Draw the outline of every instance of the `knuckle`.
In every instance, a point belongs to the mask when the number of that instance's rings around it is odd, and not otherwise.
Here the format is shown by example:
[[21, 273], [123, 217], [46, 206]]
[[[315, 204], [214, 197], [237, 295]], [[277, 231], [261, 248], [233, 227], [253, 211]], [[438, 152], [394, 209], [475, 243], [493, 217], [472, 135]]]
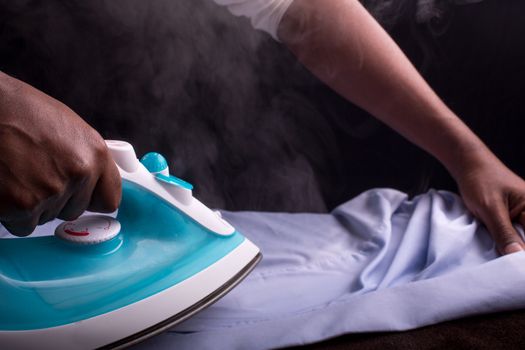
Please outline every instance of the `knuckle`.
[[40, 204], [41, 201], [34, 195], [30, 193], [20, 194], [13, 199], [12, 204], [17, 211], [25, 214], [34, 212]]
[[48, 181], [42, 185], [41, 190], [45, 193], [45, 197], [48, 198], [54, 198], [58, 197], [64, 193], [64, 186], [62, 182], [60, 181]]
[[87, 153], [83, 154], [76, 158], [70, 170], [70, 176], [78, 181], [81, 181], [96, 176], [96, 174], [100, 173], [100, 169], [103, 164], [105, 164], [105, 160], [108, 156], [107, 148], [103, 140], [96, 140], [91, 146], [91, 154]]
[[107, 146], [105, 142], [101, 136], [97, 133], [95, 131], [95, 135], [93, 138], [92, 150], [94, 155], [94, 158], [99, 162], [102, 160], [106, 159], [108, 155], [108, 151]]
[[480, 205], [480, 210], [485, 213], [486, 212], [490, 212], [492, 211], [497, 200], [497, 199], [492, 196], [482, 196], [478, 199], [479, 207]]
[[89, 160], [84, 158], [81, 158], [76, 160], [72, 166], [70, 167], [69, 174], [71, 178], [77, 181], [82, 181], [89, 177], [90, 175], [93, 171], [93, 162]]

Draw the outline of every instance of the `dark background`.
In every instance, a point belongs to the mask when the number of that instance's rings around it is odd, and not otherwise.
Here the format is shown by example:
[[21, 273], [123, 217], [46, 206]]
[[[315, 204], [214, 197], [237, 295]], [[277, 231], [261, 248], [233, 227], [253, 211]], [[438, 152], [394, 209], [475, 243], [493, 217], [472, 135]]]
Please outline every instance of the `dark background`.
[[[197, 197], [210, 206], [234, 210], [300, 211], [324, 212], [371, 187], [393, 187], [414, 194], [433, 188], [455, 190], [454, 182], [437, 162], [359, 109], [331, 92], [305, 70], [284, 47], [264, 34], [252, 30], [247, 20], [234, 17], [208, 0], [178, 1], [174, 0], [0, 1], [0, 70], [29, 83], [68, 105], [107, 138], [123, 139], [133, 143], [139, 155], [152, 150], [162, 152], [169, 159], [172, 173], [195, 184]], [[525, 84], [525, 6], [521, 1], [486, 0], [480, 4], [455, 7], [441, 0], [444, 12], [425, 25], [413, 21], [414, 1], [409, 1], [387, 28], [439, 94], [489, 145], [502, 160], [521, 176], [525, 175], [522, 138], [524, 121], [523, 88]], [[525, 318], [520, 312], [443, 324], [402, 334], [346, 337], [325, 345], [331, 347], [350, 344], [354, 347], [428, 348], [455, 345], [493, 348], [504, 345], [525, 345], [525, 337], [521, 336]]]
[[396, 187], [413, 193], [421, 190], [422, 153], [369, 116], [328, 90], [299, 65], [286, 49], [266, 35], [253, 30], [246, 19], [235, 18], [209, 0], [189, 1], [105, 1], [0, 1], [0, 69], [35, 86], [68, 105], [107, 138], [125, 139], [134, 144], [139, 155], [151, 150], [161, 151], [169, 158], [173, 173], [196, 184], [196, 194], [208, 205], [230, 209], [305, 211], [323, 212], [371, 187]]

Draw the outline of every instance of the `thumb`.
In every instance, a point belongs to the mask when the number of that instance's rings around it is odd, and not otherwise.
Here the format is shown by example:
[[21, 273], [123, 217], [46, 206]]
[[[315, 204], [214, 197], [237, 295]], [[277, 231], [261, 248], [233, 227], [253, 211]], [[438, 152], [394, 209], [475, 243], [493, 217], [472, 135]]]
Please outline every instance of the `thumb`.
[[482, 218], [483, 221], [487, 227], [495, 242], [498, 250], [502, 255], [504, 255], [520, 251], [524, 249], [524, 243], [523, 241], [513, 226], [510, 219], [508, 210], [502, 202], [493, 208], [489, 212], [485, 212]]

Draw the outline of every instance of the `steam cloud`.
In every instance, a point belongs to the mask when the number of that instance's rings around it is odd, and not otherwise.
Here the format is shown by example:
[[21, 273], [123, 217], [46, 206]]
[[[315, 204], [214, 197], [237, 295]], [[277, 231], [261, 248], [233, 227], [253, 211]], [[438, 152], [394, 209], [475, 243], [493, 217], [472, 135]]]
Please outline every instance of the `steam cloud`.
[[[283, 47], [264, 34], [254, 31], [246, 19], [236, 18], [209, 0], [176, 1], [172, 0], [12, 1], [2, 0], [0, 4], [0, 69], [39, 88], [68, 105], [98, 130], [105, 138], [124, 139], [134, 144], [139, 155], [152, 150], [164, 153], [170, 161], [172, 173], [195, 183], [197, 196], [211, 206], [233, 209], [301, 211], [323, 212], [363, 190], [375, 186], [390, 186], [408, 190], [414, 187], [417, 171], [407, 175], [402, 159], [416, 160], [421, 154], [366, 114], [332, 93], [303, 69]], [[390, 180], [384, 181], [386, 171], [390, 174]]]

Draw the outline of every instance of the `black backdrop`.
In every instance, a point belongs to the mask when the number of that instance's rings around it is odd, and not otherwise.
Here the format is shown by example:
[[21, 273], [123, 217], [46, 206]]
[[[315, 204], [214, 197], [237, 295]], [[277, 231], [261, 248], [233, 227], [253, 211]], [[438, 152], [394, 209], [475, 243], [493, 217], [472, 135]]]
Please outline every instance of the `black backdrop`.
[[196, 184], [196, 194], [209, 205], [231, 209], [306, 211], [323, 212], [371, 187], [394, 187], [414, 193], [425, 189], [424, 169], [430, 161], [421, 152], [366, 114], [329, 91], [298, 64], [286, 49], [264, 34], [253, 31], [246, 19], [235, 18], [209, 0], [195, 1], [106, 1], [0, 1], [0, 69], [29, 83], [67, 104], [107, 138], [120, 138], [133, 142], [140, 155], [149, 150], [161, 151], [169, 158], [173, 173]]
[[[0, 69], [33, 85], [70, 106], [107, 138], [124, 139], [134, 143], [139, 155], [150, 150], [162, 151], [169, 158], [173, 173], [194, 183], [198, 197], [211, 206], [232, 209], [323, 212], [371, 187], [393, 187], [415, 194], [431, 187], [454, 190], [454, 184], [439, 164], [354, 106], [333, 94], [302, 68], [284, 48], [263, 34], [253, 31], [246, 20], [235, 18], [208, 0], [178, 1], [174, 0], [0, 1]], [[517, 174], [525, 175], [524, 148], [522, 141], [524, 120], [525, 44], [524, 3], [520, 0], [486, 0], [478, 4], [452, 8], [441, 17], [425, 25], [414, 24], [409, 8], [391, 30], [394, 37], [440, 95], [491, 147]], [[353, 348], [370, 349], [381, 347], [410, 349], [457, 348], [525, 348], [523, 311], [451, 322], [405, 333], [346, 337], [320, 344], [316, 348], [344, 348], [351, 343]]]
[[[165, 0], [17, 1], [0, 0], [0, 69], [31, 84], [67, 104], [106, 137], [124, 139], [133, 143], [140, 155], [152, 149], [164, 153], [170, 161], [173, 173], [196, 184], [196, 194], [211, 206], [233, 209], [304, 211], [323, 212], [371, 187], [394, 187], [414, 195], [431, 187], [454, 190], [454, 183], [435, 161], [363, 112], [327, 89], [298, 64], [286, 49], [264, 34], [253, 31], [247, 20], [234, 17], [208, 0], [180, 1]], [[522, 39], [525, 29], [520, 12], [520, 1], [505, 1], [504, 5], [488, 0], [480, 4], [457, 7], [427, 25], [414, 25], [409, 9], [403, 14], [391, 33], [441, 96], [491, 147], [516, 173], [525, 174], [522, 142], [525, 45]]]

